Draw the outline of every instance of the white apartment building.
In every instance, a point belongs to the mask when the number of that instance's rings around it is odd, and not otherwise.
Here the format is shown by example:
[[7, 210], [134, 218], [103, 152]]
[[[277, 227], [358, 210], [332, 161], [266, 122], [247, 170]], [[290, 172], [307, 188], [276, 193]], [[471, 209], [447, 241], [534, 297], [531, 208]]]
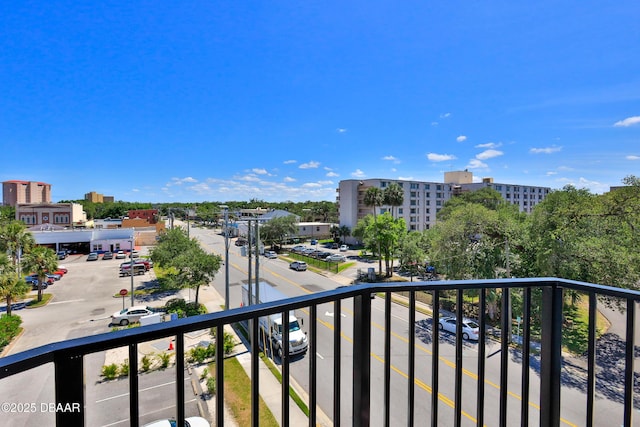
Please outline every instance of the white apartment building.
[[[339, 182], [338, 195], [339, 215], [340, 225], [345, 225], [353, 230], [356, 226], [358, 221], [367, 215], [373, 213], [373, 208], [364, 204], [364, 196], [368, 188], [377, 187], [383, 190], [393, 183], [397, 183], [404, 191], [404, 204], [396, 208], [395, 216], [404, 218], [409, 231], [420, 231], [428, 229], [435, 224], [437, 212], [441, 209], [445, 202], [455, 195], [470, 191], [475, 191], [488, 186], [500, 193], [504, 200], [510, 203], [518, 205], [521, 212], [531, 212], [534, 206], [543, 200], [550, 193], [550, 188], [525, 185], [494, 183], [492, 178], [483, 178], [481, 182], [473, 182], [473, 173], [466, 171], [445, 172], [445, 182], [433, 182], [384, 179], [343, 180]], [[390, 206], [382, 206], [377, 213], [383, 213], [391, 210]]]

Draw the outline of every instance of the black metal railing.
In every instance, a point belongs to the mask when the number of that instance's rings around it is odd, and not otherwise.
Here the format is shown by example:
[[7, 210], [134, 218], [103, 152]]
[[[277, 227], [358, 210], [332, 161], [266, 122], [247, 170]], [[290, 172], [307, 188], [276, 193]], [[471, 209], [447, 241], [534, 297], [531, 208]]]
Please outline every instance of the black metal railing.
[[[121, 347], [128, 346], [129, 366], [138, 367], [138, 344], [175, 335], [176, 367], [176, 418], [181, 426], [184, 420], [185, 333], [215, 327], [216, 336], [223, 337], [223, 327], [249, 320], [255, 323], [259, 317], [294, 310], [304, 310], [308, 317], [309, 350], [308, 355], [308, 426], [317, 426], [318, 386], [318, 306], [331, 303], [333, 310], [333, 373], [332, 408], [323, 408], [334, 425], [369, 426], [374, 418], [376, 425], [400, 425], [392, 415], [400, 410], [392, 405], [392, 359], [398, 351], [392, 344], [393, 295], [405, 293], [408, 327], [406, 334], [406, 394], [402, 425], [463, 425], [463, 401], [472, 401], [475, 415], [465, 417], [476, 425], [513, 425], [514, 411], [519, 425], [558, 426], [562, 424], [596, 426], [595, 416], [597, 385], [596, 378], [597, 308], [601, 299], [621, 301], [626, 314], [623, 360], [618, 362], [622, 369], [619, 401], [621, 421], [611, 420], [612, 425], [632, 426], [634, 405], [634, 385], [637, 381], [634, 371], [634, 346], [636, 305], [640, 300], [640, 292], [553, 278], [383, 283], [357, 285], [295, 298], [137, 328], [129, 329], [51, 344], [0, 359], [0, 380], [52, 362], [55, 370], [55, 400], [58, 405], [78, 405], [82, 410], [56, 412], [56, 426], [83, 426], [86, 422], [86, 413], [84, 360], [86, 355]], [[588, 348], [585, 358], [582, 419], [563, 422], [562, 410], [563, 362], [562, 344], [564, 294], [567, 290], [587, 296], [588, 312], [587, 326]], [[467, 348], [461, 326], [457, 328], [453, 345], [454, 357], [453, 379], [443, 377], [441, 370], [443, 346], [437, 320], [441, 313], [441, 296], [445, 290], [455, 295], [455, 316], [462, 319], [464, 296], [472, 292], [477, 298], [479, 334], [475, 372], [476, 389], [464, 387], [463, 356]], [[497, 289], [502, 293], [502, 313], [510, 313], [509, 296], [515, 289], [522, 300], [522, 336], [516, 349], [521, 356], [519, 390], [513, 390], [509, 372], [514, 346], [510, 334], [500, 333], [498, 339], [500, 363], [497, 399], [487, 399], [486, 391], [488, 354], [488, 291]], [[384, 296], [384, 334], [381, 383], [372, 384], [372, 358], [373, 332], [372, 294]], [[288, 317], [284, 316], [284, 357], [280, 362], [282, 374], [280, 425], [289, 426], [290, 376], [290, 358], [288, 354]], [[223, 340], [216, 340], [216, 368], [215, 425], [224, 426], [224, 387]], [[259, 396], [259, 352], [251, 352], [251, 399], [252, 425], [258, 426]], [[138, 377], [132, 368], [129, 380], [129, 421], [131, 426], [139, 425]], [[352, 349], [344, 349], [343, 315], [346, 303], [353, 304]], [[417, 348], [425, 342], [430, 343], [431, 371], [419, 380], [417, 370], [430, 368], [417, 362]], [[430, 340], [418, 342], [416, 314], [431, 316]], [[448, 400], [452, 416], [445, 419], [441, 409], [443, 380], [453, 384], [453, 398]], [[351, 390], [346, 390], [341, 380], [345, 369], [343, 359], [352, 356]], [[430, 295], [430, 314], [419, 311], [416, 297], [420, 292]], [[541, 329], [538, 342], [532, 339], [532, 313], [534, 309], [539, 314]], [[420, 382], [432, 397], [416, 401], [416, 386]], [[510, 316], [502, 316], [498, 330], [509, 331], [511, 324]], [[516, 392], [521, 406], [515, 412], [507, 400]], [[532, 371], [537, 373], [538, 388], [532, 392]], [[258, 342], [258, 328], [252, 328], [250, 335], [252, 342]], [[372, 413], [372, 397], [383, 404]], [[530, 364], [535, 353], [539, 367], [533, 371]], [[344, 408], [350, 406], [350, 419], [345, 419]], [[532, 402], [537, 416], [530, 417]], [[343, 401], [345, 396], [351, 396], [350, 404]], [[534, 294], [540, 296], [533, 308]], [[421, 420], [415, 419], [419, 409]]]

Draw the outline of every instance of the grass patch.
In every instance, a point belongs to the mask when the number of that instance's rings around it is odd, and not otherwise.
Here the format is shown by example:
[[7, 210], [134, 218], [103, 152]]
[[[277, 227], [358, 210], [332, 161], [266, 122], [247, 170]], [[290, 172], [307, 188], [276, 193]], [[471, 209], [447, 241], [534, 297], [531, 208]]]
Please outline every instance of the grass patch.
[[[224, 359], [224, 392], [225, 400], [229, 407], [237, 424], [241, 426], [251, 425], [251, 382], [244, 369], [240, 364], [235, 357]], [[258, 424], [262, 427], [279, 427], [278, 422], [273, 415], [261, 397], [260, 396], [259, 409], [259, 417]], [[209, 373], [215, 378], [216, 367], [214, 362], [208, 366]]]
[[41, 301], [37, 301], [37, 296], [31, 301], [26, 304], [27, 308], [37, 308], [45, 305], [49, 303], [53, 296], [52, 294], [44, 293], [43, 293]]
[[[260, 357], [269, 369], [273, 375], [277, 378], [279, 383], [282, 384], [282, 376], [280, 371], [275, 365], [272, 360], [267, 357], [265, 353], [261, 352]], [[289, 390], [289, 394], [291, 398], [307, 417], [309, 416], [309, 408], [299, 395], [298, 396], [294, 389], [290, 387]]]

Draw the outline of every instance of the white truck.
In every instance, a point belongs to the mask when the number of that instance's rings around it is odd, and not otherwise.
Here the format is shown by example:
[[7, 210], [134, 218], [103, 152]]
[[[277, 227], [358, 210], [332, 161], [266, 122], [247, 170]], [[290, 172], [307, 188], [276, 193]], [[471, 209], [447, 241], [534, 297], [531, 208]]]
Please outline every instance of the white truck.
[[[259, 340], [270, 347], [271, 354], [277, 354], [281, 359], [283, 355], [283, 347], [282, 343], [283, 331], [283, 325], [282, 312], [259, 318]], [[308, 348], [308, 338], [306, 332], [303, 332], [301, 328], [302, 321], [298, 320], [293, 309], [289, 313], [289, 355], [305, 354]], [[255, 284], [252, 290], [254, 295], [253, 302], [255, 304], [265, 303], [284, 299], [288, 298], [286, 296], [265, 282], [260, 282], [259, 294], [259, 301], [255, 297], [256, 293]], [[242, 285], [242, 302], [243, 306], [249, 306], [249, 293], [248, 284]]]

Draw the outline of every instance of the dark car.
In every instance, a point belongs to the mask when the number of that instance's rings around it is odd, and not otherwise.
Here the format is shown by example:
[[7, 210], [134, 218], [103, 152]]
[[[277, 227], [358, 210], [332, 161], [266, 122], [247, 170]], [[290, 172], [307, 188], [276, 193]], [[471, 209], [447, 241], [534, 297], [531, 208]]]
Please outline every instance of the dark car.
[[108, 251], [103, 254], [103, 260], [109, 260], [113, 259], [114, 255], [113, 252]]
[[[38, 290], [38, 280], [36, 279], [31, 279], [27, 278], [25, 280], [27, 284], [32, 286], [32, 290]], [[42, 290], [47, 289], [48, 285], [48, 284], [46, 281], [42, 283]]]
[[57, 255], [58, 260], [62, 260], [66, 259], [68, 255], [66, 251], [59, 251], [58, 250]]

